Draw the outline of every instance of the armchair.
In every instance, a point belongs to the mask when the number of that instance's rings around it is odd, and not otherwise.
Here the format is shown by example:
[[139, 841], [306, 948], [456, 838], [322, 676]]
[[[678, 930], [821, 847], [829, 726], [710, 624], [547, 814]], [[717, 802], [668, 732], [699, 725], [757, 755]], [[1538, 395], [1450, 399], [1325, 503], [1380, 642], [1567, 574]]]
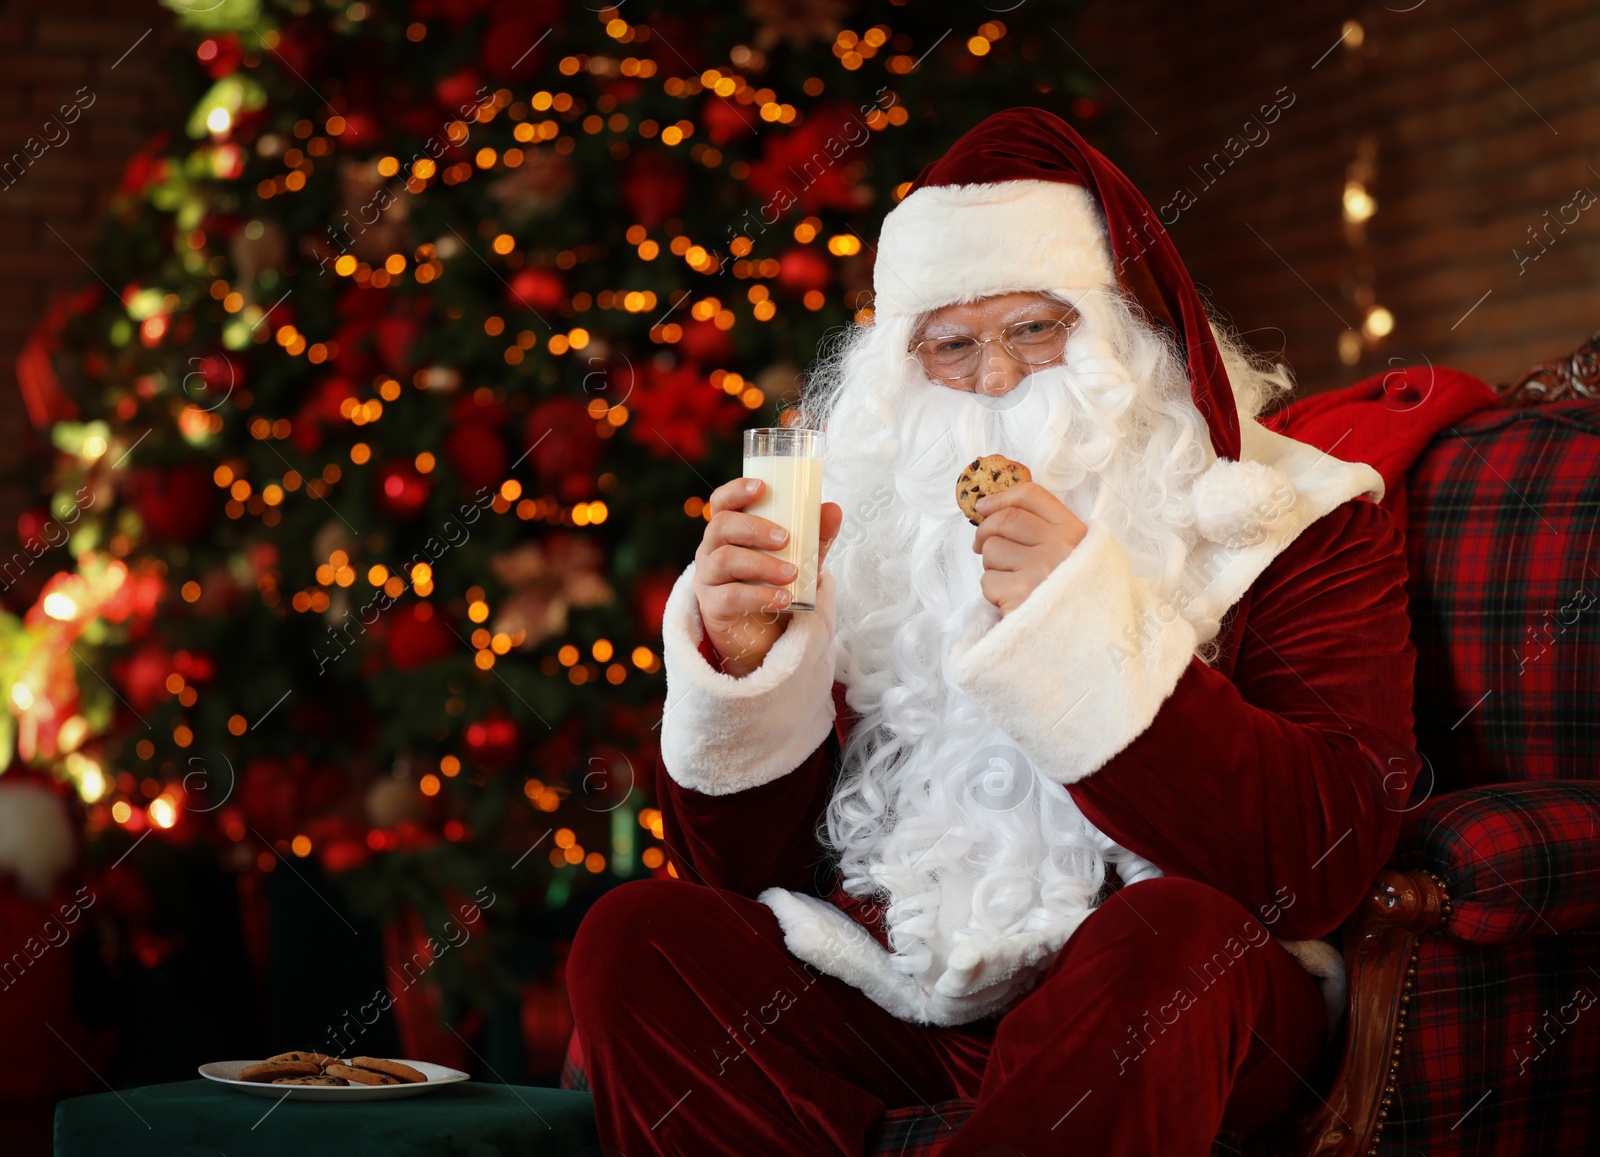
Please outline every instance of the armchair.
[[1267, 1149], [1284, 1157], [1592, 1153], [1600, 1146], [1600, 1011], [1586, 1011], [1600, 999], [1600, 644], [1590, 612], [1600, 594], [1600, 555], [1592, 551], [1600, 510], [1600, 333], [1571, 356], [1536, 368], [1500, 393], [1500, 405], [1469, 417], [1437, 436], [1407, 475], [1409, 592], [1417, 659], [1416, 741], [1434, 781], [1418, 784], [1392, 860], [1342, 931], [1351, 1006], [1333, 1080]]

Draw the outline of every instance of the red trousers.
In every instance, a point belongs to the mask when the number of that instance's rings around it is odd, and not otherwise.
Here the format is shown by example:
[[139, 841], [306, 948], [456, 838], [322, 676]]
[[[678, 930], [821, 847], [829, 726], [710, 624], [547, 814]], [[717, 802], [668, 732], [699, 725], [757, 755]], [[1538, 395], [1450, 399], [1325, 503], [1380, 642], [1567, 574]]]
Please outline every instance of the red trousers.
[[1121, 888], [1080, 926], [1036, 988], [1001, 1017], [954, 1028], [923, 1027], [899, 1020], [852, 987], [792, 957], [770, 909], [740, 894], [682, 881], [650, 880], [622, 884], [596, 902], [577, 933], [568, 965], [569, 988], [608, 1157], [655, 1154], [775, 1157], [806, 1154], [859, 1155], [884, 1110], [975, 1097], [978, 1108], [940, 1152], [942, 1157], [1042, 1157], [1057, 1154], [1205, 1157], [1222, 1126], [1254, 1133], [1282, 1116], [1316, 1059], [1327, 1031], [1326, 1007], [1314, 981], [1242, 905], [1211, 886], [1182, 878], [1160, 878]]

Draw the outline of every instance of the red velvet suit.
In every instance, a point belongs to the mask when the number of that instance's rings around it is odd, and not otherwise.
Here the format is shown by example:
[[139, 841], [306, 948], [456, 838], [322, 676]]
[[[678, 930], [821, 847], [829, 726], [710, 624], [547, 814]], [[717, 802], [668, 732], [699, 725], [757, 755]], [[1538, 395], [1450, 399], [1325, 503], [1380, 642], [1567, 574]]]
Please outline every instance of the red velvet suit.
[[1150, 725], [1107, 764], [1067, 788], [1092, 824], [1167, 874], [1117, 891], [1078, 928], [1035, 989], [999, 1017], [950, 1029], [910, 1024], [787, 952], [775, 915], [752, 897], [772, 885], [831, 898], [885, 940], [870, 911], [836, 891], [815, 832], [832, 786], [846, 716], [802, 765], [776, 780], [728, 795], [701, 795], [657, 774], [669, 859], [680, 879], [626, 883], [601, 899], [580, 928], [568, 967], [572, 1001], [590, 1067], [603, 1141], [625, 1154], [857, 1154], [884, 1109], [974, 1095], [979, 1107], [943, 1152], [949, 1157], [1082, 1152], [1200, 1157], [1221, 1126], [1258, 1129], [1283, 1113], [1326, 1040], [1328, 1017], [1312, 976], [1276, 941], [1324, 937], [1340, 926], [1392, 849], [1418, 767], [1410, 715], [1415, 652], [1409, 640], [1402, 536], [1378, 505], [1357, 497], [1310, 524], [1267, 565], [1222, 622], [1223, 655], [1212, 668], [1193, 658]]

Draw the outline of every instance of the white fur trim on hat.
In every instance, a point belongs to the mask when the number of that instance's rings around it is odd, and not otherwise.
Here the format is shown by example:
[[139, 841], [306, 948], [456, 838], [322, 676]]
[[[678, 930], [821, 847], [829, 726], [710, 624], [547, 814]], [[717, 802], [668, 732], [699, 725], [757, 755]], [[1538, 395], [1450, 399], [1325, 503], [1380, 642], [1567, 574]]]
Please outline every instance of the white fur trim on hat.
[[1103, 215], [1089, 191], [1082, 186], [1046, 180], [1023, 179], [985, 184], [919, 187], [884, 219], [874, 266], [874, 313], [879, 318], [915, 314], [999, 293], [1084, 288], [1111, 288], [1116, 284]]

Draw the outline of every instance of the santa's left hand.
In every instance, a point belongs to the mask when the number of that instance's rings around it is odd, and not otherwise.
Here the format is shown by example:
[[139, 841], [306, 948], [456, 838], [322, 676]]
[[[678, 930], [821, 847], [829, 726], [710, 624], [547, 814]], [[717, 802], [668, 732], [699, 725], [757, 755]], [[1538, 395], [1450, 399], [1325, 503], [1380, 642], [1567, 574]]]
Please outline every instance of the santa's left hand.
[[1078, 545], [1087, 533], [1087, 527], [1059, 498], [1037, 483], [1028, 482], [978, 500], [976, 506], [983, 519], [976, 532], [973, 549], [982, 555], [984, 570], [981, 588], [986, 599], [1006, 614], [1016, 609]]

